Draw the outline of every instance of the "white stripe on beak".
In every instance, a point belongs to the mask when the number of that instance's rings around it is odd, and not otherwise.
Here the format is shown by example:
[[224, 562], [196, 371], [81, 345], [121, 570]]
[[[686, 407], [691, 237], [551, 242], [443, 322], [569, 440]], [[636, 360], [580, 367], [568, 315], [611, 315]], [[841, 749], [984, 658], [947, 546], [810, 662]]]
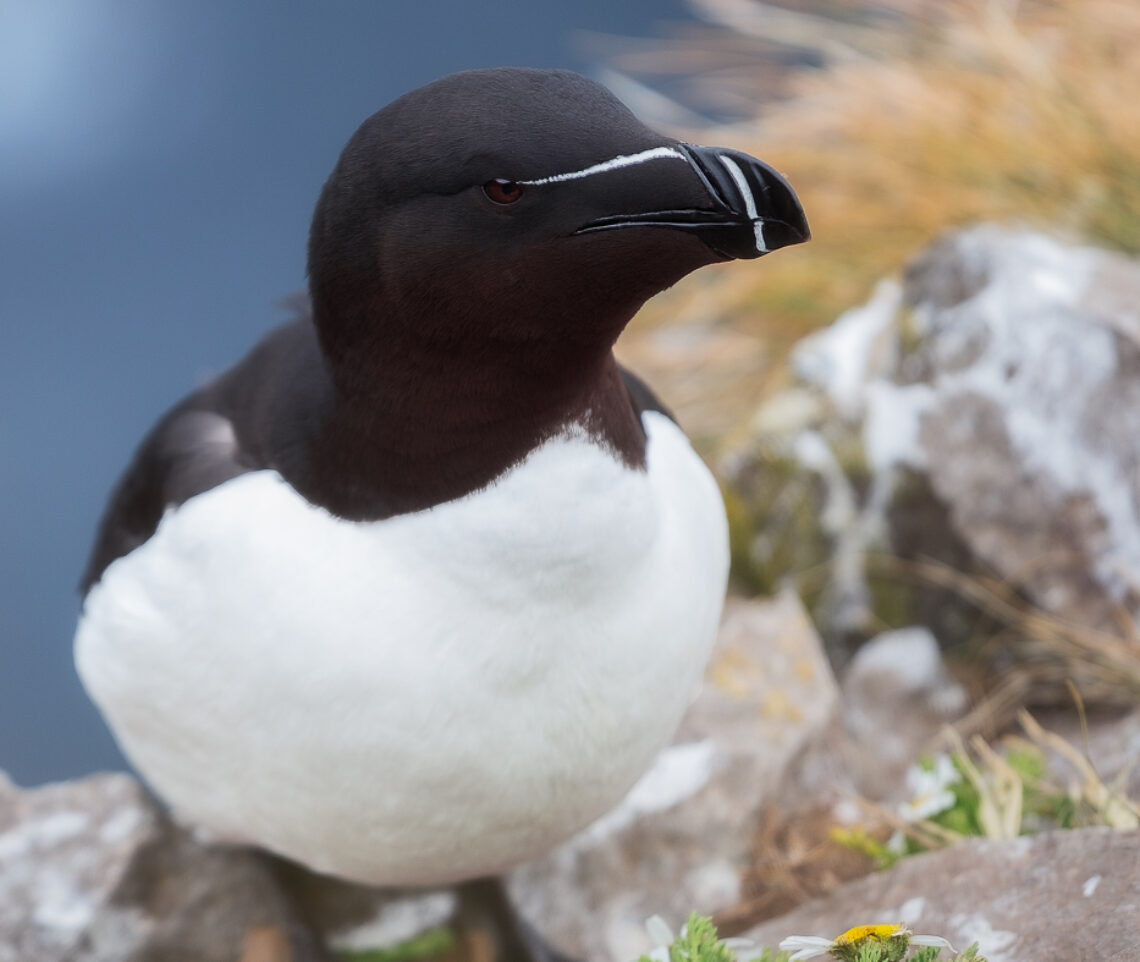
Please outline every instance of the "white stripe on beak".
[[747, 217], [753, 223], [756, 251], [761, 254], [768, 252], [763, 234], [763, 223], [758, 219], [757, 210], [753, 193], [743, 173], [737, 163], [732, 158], [718, 153], [717, 158], [729, 173], [741, 194], [745, 204]]
[[641, 163], [660, 158], [670, 157], [688, 161], [680, 151], [670, 147], [657, 147], [629, 155], [621, 155], [580, 170], [557, 174], [542, 178], [519, 183], [528, 186], [536, 186], [578, 179]]

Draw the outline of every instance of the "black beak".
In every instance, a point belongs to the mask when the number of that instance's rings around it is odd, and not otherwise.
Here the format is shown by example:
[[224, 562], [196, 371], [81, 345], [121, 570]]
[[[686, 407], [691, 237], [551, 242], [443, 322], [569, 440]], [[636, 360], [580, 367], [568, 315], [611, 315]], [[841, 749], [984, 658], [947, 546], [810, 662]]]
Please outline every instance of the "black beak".
[[642, 213], [609, 215], [595, 220], [578, 229], [577, 234], [630, 227], [663, 227], [696, 234], [718, 255], [731, 259], [751, 259], [781, 248], [810, 240], [810, 231], [801, 204], [788, 182], [770, 166], [745, 153], [729, 149], [677, 144], [709, 197], [710, 207], [650, 211]]

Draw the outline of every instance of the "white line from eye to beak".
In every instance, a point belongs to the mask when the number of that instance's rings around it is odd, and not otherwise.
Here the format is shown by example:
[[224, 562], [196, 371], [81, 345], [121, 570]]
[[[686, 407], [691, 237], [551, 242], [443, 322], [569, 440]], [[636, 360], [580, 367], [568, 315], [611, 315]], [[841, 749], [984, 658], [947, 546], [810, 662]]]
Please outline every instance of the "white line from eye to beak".
[[680, 151], [670, 147], [657, 147], [629, 155], [620, 155], [605, 161], [580, 170], [557, 174], [538, 179], [519, 182], [527, 186], [536, 186], [578, 179], [660, 158], [670, 157], [688, 161]]
[[759, 220], [754, 195], [743, 173], [737, 163], [731, 158], [722, 154], [717, 154], [718, 159], [729, 173], [739, 190], [745, 203], [746, 213], [753, 225], [756, 249], [761, 254], [768, 252], [763, 234], [763, 222]]

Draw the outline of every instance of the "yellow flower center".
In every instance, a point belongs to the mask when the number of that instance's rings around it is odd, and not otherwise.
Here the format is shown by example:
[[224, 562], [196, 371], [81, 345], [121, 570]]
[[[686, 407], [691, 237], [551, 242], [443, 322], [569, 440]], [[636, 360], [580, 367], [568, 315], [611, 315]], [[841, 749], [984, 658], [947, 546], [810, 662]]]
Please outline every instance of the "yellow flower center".
[[849, 946], [862, 941], [869, 940], [884, 942], [905, 933], [905, 927], [897, 924], [875, 924], [858, 926], [850, 929], [834, 940], [835, 946]]

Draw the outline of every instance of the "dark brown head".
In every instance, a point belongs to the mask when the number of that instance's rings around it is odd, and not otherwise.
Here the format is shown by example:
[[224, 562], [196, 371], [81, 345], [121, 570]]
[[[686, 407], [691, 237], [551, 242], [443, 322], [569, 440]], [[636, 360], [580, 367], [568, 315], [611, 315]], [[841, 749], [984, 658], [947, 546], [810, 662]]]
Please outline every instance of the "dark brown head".
[[488, 483], [569, 424], [582, 426], [634, 468], [645, 465], [645, 432], [611, 353], [617, 336], [646, 299], [703, 265], [732, 258], [751, 258], [809, 237], [802, 209], [785, 181], [763, 163], [736, 151], [690, 146], [649, 130], [603, 87], [571, 72], [497, 68], [452, 75], [406, 95], [369, 118], [348, 142], [318, 201], [310, 236], [309, 272], [313, 314], [334, 396], [301, 465], [289, 476], [311, 499], [346, 517], [374, 518], [430, 506], [468, 493]]
[[645, 128], [607, 89], [571, 72], [497, 68], [456, 74], [405, 95], [366, 120], [348, 143], [318, 202], [310, 236], [309, 271], [314, 314], [334, 379], [342, 391], [369, 390], [369, 382], [390, 363], [391, 352], [412, 349], [462, 357], [466, 366], [482, 355], [542, 367], [607, 354], [621, 330], [645, 300], [700, 266], [730, 258], [753, 257], [809, 237], [802, 209], [786, 182], [766, 165], [740, 152], [685, 145]]

